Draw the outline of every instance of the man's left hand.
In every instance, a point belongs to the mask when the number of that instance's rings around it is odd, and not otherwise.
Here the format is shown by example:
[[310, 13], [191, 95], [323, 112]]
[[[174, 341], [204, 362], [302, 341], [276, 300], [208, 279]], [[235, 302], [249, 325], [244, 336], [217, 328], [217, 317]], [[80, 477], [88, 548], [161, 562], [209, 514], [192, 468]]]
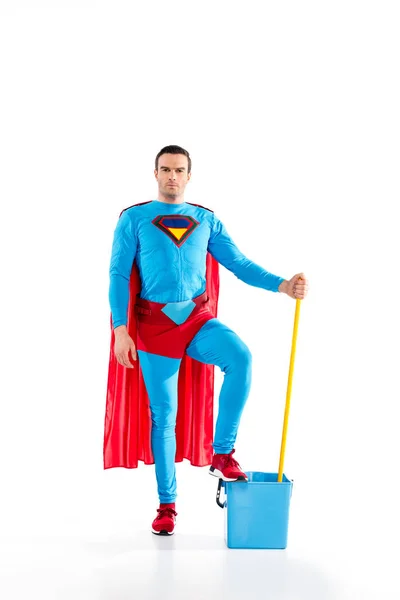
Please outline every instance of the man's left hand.
[[309, 285], [304, 273], [300, 273], [293, 276], [290, 280], [286, 280], [281, 283], [279, 287], [279, 291], [285, 293], [289, 296], [294, 299], [303, 299], [307, 296]]

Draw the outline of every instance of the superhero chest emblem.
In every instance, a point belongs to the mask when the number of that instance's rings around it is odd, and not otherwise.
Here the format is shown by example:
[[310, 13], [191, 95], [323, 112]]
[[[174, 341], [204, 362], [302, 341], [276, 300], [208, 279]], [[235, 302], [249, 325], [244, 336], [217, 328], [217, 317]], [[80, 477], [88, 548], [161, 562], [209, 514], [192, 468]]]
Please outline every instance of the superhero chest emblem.
[[184, 243], [193, 232], [200, 224], [200, 223], [190, 216], [180, 215], [161, 215], [153, 219], [152, 223], [165, 234], [179, 247]]

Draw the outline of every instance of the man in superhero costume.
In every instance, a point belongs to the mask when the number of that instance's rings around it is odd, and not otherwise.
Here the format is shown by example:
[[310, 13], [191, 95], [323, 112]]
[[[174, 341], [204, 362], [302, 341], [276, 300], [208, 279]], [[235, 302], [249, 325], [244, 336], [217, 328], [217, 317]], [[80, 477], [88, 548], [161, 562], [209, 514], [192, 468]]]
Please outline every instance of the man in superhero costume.
[[[248, 348], [238, 335], [217, 319], [220, 263], [247, 284], [275, 292], [283, 292], [294, 298], [304, 298], [309, 286], [304, 274], [300, 273], [288, 280], [268, 272], [245, 257], [236, 246], [223, 225], [211, 209], [184, 201], [184, 189], [191, 176], [191, 160], [187, 151], [178, 146], [167, 146], [157, 154], [154, 173], [159, 187], [158, 199], [136, 204], [122, 210], [115, 230], [111, 256], [109, 289], [111, 336], [104, 437], [104, 468], [123, 467], [136, 469], [139, 460], [155, 466], [160, 507], [152, 524], [153, 534], [172, 535], [176, 520], [175, 502], [177, 491], [175, 463], [187, 459], [195, 466], [210, 465], [210, 474], [226, 481], [247, 480], [233, 453], [241, 415], [250, 390], [252, 357]], [[218, 414], [213, 439], [214, 364], [224, 372], [224, 381], [220, 391]]]

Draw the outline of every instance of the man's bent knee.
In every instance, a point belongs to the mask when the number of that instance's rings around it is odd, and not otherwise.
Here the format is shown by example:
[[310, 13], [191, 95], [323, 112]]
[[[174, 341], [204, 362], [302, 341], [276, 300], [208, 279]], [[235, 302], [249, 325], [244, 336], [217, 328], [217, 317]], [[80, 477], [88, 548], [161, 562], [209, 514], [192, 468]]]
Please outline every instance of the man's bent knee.
[[252, 364], [252, 354], [250, 350], [246, 344], [243, 342], [238, 346], [237, 346], [231, 356], [231, 359], [224, 369], [223, 368], [224, 372], [228, 372], [233, 369], [236, 370], [239, 368], [242, 370], [247, 371], [251, 370]]

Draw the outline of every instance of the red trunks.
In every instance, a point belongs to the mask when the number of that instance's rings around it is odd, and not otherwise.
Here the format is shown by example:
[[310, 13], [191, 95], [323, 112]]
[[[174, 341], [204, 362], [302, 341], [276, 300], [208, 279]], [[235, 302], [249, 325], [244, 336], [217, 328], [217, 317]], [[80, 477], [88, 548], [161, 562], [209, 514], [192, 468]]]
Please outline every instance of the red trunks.
[[136, 296], [135, 310], [137, 321], [137, 350], [145, 351], [150, 353], [172, 358], [182, 358], [188, 345], [199, 330], [206, 322], [214, 317], [209, 308], [209, 299], [206, 292], [189, 301], [165, 303], [152, 302]]

